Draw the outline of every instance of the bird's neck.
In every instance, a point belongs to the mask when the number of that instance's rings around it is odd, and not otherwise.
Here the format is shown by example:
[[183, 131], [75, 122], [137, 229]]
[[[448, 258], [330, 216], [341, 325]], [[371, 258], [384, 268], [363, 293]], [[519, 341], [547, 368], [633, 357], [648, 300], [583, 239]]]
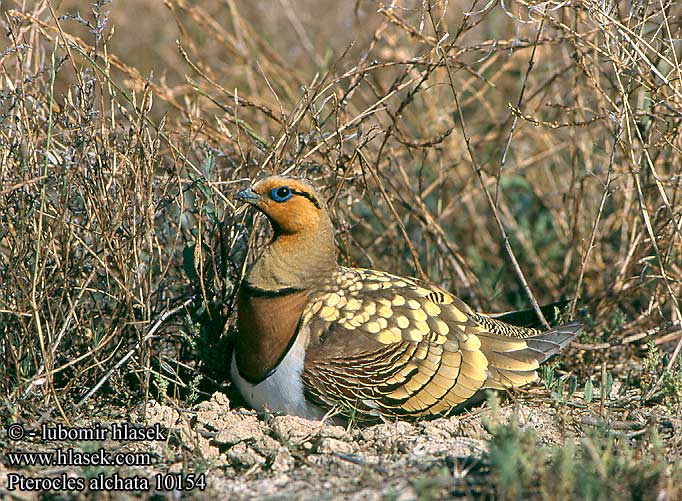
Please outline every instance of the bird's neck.
[[306, 290], [331, 277], [337, 266], [333, 227], [329, 224], [320, 226], [316, 231], [304, 232], [292, 234], [276, 234], [273, 240], [253, 266], [247, 277], [247, 285], [266, 291], [277, 291], [287, 289]]
[[296, 338], [302, 314], [316, 286], [330, 280], [337, 267], [333, 229], [330, 223], [317, 231], [293, 234], [277, 234], [253, 266], [240, 290], [238, 298], [238, 334], [235, 346], [235, 358], [240, 375], [252, 383], [258, 383], [273, 373], [291, 348]]

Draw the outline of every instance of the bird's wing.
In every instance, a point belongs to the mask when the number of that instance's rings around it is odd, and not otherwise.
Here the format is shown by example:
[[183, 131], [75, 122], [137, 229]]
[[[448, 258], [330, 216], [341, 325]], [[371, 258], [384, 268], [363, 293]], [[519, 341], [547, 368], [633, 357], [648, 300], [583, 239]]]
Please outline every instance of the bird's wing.
[[466, 401], [483, 387], [518, 386], [534, 379], [538, 363], [546, 357], [541, 350], [530, 349], [528, 340], [491, 332], [476, 320], [476, 314], [463, 302], [440, 288], [424, 285], [414, 280], [371, 270], [340, 268], [334, 282], [309, 305], [303, 316], [303, 323], [310, 327], [311, 339], [307, 349], [302, 377], [308, 397], [321, 404], [340, 407], [345, 414], [367, 414], [390, 416], [417, 416], [441, 414]]

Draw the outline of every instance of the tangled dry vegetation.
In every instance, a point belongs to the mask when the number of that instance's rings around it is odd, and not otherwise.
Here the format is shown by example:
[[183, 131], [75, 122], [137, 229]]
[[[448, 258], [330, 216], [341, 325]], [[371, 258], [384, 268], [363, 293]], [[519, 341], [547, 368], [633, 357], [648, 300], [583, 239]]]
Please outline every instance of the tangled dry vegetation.
[[[481, 310], [499, 311], [568, 298], [568, 314], [581, 317], [587, 326], [579, 343], [543, 372], [543, 386], [504, 399], [502, 406], [550, 407], [562, 431], [534, 435], [513, 419], [479, 434], [484, 452], [466, 451], [488, 466], [459, 470], [444, 458], [403, 469], [414, 496], [443, 496], [475, 492], [453, 487], [456, 475], [486, 479], [490, 495], [552, 497], [559, 485], [567, 499], [617, 494], [664, 499], [680, 496], [682, 381], [682, 139], [682, 6], [671, 0], [607, 2], [584, 0], [536, 2], [506, 1], [341, 2], [304, 0], [196, 3], [185, 1], [47, 2], [0, 3], [0, 359], [1, 424], [108, 420], [131, 408], [142, 421], [152, 400], [171, 408], [187, 409], [218, 391], [230, 392], [226, 374], [235, 290], [246, 264], [268, 237], [267, 224], [235, 205], [232, 196], [249, 179], [275, 171], [303, 175], [324, 185], [337, 229], [340, 262], [429, 278]], [[261, 426], [289, 451], [289, 474], [305, 490], [327, 478], [374, 479], [374, 495], [400, 497], [400, 485], [375, 480], [399, 474], [387, 465], [401, 450], [367, 452], [357, 429], [341, 440], [352, 445], [326, 453], [353, 458], [362, 475], [324, 459], [325, 448], [303, 446]], [[213, 463], [180, 439], [169, 452], [182, 469], [202, 469], [250, 487], [277, 475], [268, 456], [242, 464], [230, 454]], [[329, 496], [358, 485], [329, 481]], [[450, 436], [468, 435], [454, 417]], [[312, 471], [308, 454], [323, 455]], [[386, 424], [394, 435], [402, 434], [401, 424]], [[0, 449], [14, 447], [0, 434]], [[385, 466], [366, 466], [370, 455]], [[561, 435], [567, 446], [546, 440]]]

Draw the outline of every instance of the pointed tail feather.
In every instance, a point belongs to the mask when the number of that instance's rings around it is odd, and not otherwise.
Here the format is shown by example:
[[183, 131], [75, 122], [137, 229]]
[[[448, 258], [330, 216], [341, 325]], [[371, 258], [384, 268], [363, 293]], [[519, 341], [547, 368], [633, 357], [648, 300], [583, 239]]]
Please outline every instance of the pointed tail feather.
[[578, 322], [570, 322], [543, 333], [520, 339], [516, 338], [504, 338], [498, 335], [488, 333], [479, 335], [481, 342], [481, 348], [488, 360], [488, 377], [482, 388], [502, 389], [522, 386], [537, 379], [536, 371], [541, 363], [561, 351], [578, 335], [582, 328], [582, 324]]
[[581, 332], [583, 325], [577, 321], [562, 325], [536, 336], [533, 336], [525, 339], [529, 349], [542, 353], [544, 357], [540, 362], [547, 360], [550, 357], [560, 352]]

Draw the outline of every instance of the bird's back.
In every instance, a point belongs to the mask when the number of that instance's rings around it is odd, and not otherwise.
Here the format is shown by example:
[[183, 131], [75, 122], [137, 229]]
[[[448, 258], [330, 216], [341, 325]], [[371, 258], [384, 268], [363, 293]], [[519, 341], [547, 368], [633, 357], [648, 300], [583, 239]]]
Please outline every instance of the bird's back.
[[518, 387], [536, 379], [539, 364], [568, 344], [581, 329], [578, 323], [568, 324], [548, 332], [517, 326], [474, 312], [462, 301], [440, 288], [425, 285], [416, 280], [371, 270], [340, 267], [332, 279], [319, 285], [303, 315], [302, 324], [311, 329], [302, 377], [307, 396], [321, 405], [339, 407], [345, 414], [414, 417], [442, 414], [467, 401], [481, 389]]

